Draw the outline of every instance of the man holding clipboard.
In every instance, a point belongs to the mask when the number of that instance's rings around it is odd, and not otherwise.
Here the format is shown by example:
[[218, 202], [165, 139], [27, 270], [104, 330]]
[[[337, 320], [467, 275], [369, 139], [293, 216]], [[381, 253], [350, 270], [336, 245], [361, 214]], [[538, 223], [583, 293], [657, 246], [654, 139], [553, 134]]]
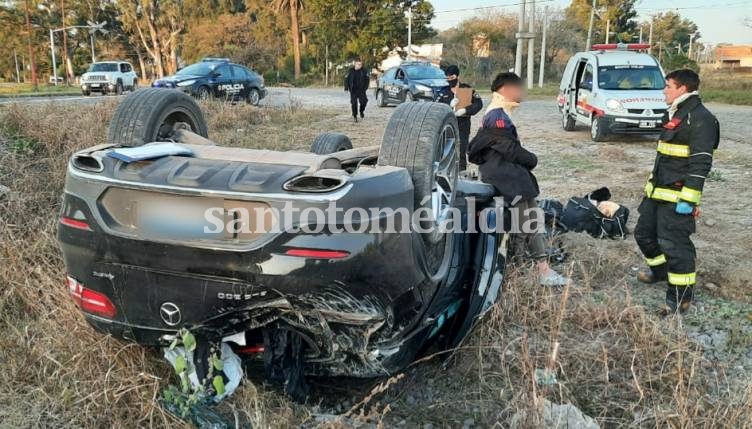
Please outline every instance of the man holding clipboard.
[[450, 104], [454, 110], [458, 123], [460, 143], [460, 163], [459, 168], [461, 172], [467, 170], [467, 149], [469, 140], [471, 125], [471, 117], [483, 109], [483, 103], [481, 98], [470, 85], [464, 83], [460, 83], [458, 79], [460, 72], [458, 65], [451, 65], [445, 68], [445, 75], [454, 97]]

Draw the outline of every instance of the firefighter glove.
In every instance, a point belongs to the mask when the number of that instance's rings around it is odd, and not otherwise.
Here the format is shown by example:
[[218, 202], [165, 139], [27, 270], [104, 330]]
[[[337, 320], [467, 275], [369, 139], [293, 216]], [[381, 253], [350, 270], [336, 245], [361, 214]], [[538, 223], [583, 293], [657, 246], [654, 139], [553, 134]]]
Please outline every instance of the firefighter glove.
[[675, 209], [676, 213], [688, 215], [692, 214], [694, 210], [694, 206], [690, 203], [682, 201], [681, 201], [676, 204], [676, 205]]

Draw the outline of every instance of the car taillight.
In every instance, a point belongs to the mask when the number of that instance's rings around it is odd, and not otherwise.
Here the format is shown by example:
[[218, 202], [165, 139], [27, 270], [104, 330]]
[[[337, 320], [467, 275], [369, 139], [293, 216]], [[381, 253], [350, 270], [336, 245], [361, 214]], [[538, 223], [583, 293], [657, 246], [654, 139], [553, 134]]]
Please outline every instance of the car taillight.
[[60, 223], [69, 227], [81, 230], [88, 231], [93, 231], [89, 225], [86, 221], [72, 218], [68, 217], [60, 217]]
[[113, 319], [117, 313], [116, 308], [106, 295], [87, 288], [82, 284], [70, 276], [67, 276], [67, 284], [69, 293], [76, 304], [82, 311], [92, 314], [104, 317], [108, 319]]
[[350, 252], [335, 250], [306, 249], [306, 248], [294, 248], [286, 251], [286, 255], [316, 259], [340, 259], [348, 257]]

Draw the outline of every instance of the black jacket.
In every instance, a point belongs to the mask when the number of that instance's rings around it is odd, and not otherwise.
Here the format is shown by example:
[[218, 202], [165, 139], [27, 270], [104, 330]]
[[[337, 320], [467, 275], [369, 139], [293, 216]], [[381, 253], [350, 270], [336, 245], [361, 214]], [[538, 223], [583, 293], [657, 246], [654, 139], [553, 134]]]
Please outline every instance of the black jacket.
[[345, 91], [348, 91], [356, 93], [364, 92], [368, 89], [370, 81], [367, 72], [362, 68], [358, 70], [351, 68], [345, 78]]
[[494, 186], [499, 194], [503, 196], [506, 202], [510, 204], [516, 202], [517, 197], [524, 199], [536, 198], [539, 194], [538, 182], [532, 172], [538, 161], [536, 155], [521, 146], [515, 127], [510, 121], [505, 121], [505, 128], [481, 128], [469, 144], [469, 161], [479, 165], [482, 180]]
[[698, 204], [705, 180], [712, 167], [713, 153], [719, 143], [719, 124], [715, 116], [706, 109], [697, 95], [693, 95], [679, 105], [677, 110], [672, 119], [668, 121], [668, 113], [664, 117], [664, 128], [659, 139], [656, 158], [650, 181], [655, 187], [664, 187], [681, 191], [680, 199]]

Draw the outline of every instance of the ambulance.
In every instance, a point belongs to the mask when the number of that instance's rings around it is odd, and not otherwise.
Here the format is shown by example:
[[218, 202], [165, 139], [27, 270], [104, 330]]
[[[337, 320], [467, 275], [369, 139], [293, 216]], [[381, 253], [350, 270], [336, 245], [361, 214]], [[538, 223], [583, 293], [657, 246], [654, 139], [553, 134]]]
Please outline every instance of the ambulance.
[[668, 107], [662, 92], [665, 86], [664, 73], [658, 61], [647, 52], [648, 44], [620, 44], [594, 45], [591, 51], [576, 53], [568, 62], [561, 81], [557, 102], [561, 117], [563, 129], [567, 131], [574, 131], [578, 122], [590, 127], [591, 139], [596, 142], [605, 141], [611, 134], [658, 134], [663, 124], [663, 116]]

